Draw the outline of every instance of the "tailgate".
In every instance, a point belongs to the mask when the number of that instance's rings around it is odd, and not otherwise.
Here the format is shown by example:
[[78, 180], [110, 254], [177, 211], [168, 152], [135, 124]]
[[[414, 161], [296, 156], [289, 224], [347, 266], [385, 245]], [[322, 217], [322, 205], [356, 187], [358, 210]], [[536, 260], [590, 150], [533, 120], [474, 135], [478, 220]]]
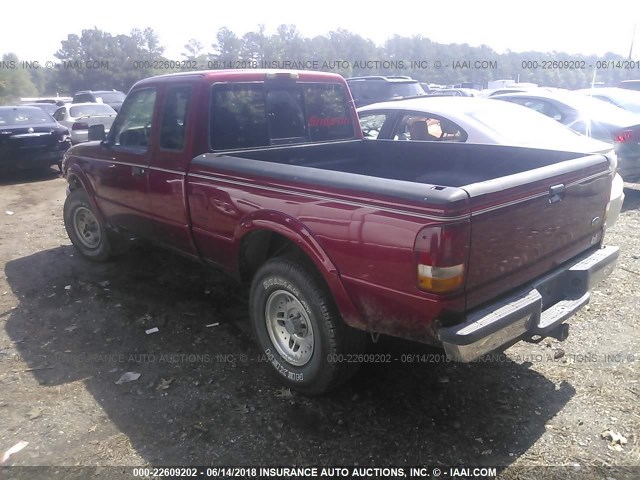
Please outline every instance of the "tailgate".
[[473, 308], [542, 275], [562, 263], [601, 242], [604, 222], [605, 209], [609, 199], [612, 178], [607, 158], [602, 155], [579, 156], [577, 158], [529, 171], [463, 187], [470, 195], [472, 216], [471, 231], [471, 245], [466, 286], [467, 294], [467, 309]]

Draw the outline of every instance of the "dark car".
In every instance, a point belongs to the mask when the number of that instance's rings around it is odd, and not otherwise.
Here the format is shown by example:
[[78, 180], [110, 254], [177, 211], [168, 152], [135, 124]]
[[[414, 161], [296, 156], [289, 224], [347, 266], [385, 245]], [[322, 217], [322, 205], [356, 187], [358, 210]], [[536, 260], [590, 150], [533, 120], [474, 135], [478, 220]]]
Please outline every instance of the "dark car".
[[346, 80], [357, 107], [379, 102], [395, 99], [412, 97], [426, 94], [420, 83], [416, 80], [406, 76], [393, 76], [389, 77], [381, 76], [348, 77]]
[[635, 114], [640, 114], [640, 91], [636, 91], [613, 87], [605, 87], [601, 88], [585, 89], [577, 90], [577, 92], [609, 103]]
[[0, 108], [0, 169], [13, 168], [27, 168], [48, 167], [54, 164], [60, 165], [63, 155], [71, 145], [68, 129], [60, 125], [47, 113], [40, 108], [28, 106], [8, 106]]
[[561, 91], [553, 92], [540, 90], [494, 96], [489, 98], [520, 104], [544, 114], [580, 133], [596, 139], [613, 144], [619, 163], [619, 173], [626, 182], [635, 182], [640, 180], [640, 115], [636, 115], [606, 102], [574, 92]]
[[80, 91], [74, 94], [72, 103], [103, 103], [108, 105], [118, 112], [125, 98], [125, 94], [123, 92], [115, 90], [97, 90], [95, 91]]
[[640, 79], [636, 79], [636, 80], [622, 80], [618, 86], [621, 88], [633, 90], [640, 90]]

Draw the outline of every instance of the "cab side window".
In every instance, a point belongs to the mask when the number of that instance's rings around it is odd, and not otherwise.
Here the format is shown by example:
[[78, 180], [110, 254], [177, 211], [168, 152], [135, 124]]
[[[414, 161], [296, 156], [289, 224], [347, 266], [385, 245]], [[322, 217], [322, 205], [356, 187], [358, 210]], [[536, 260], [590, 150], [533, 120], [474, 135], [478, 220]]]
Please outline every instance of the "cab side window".
[[116, 118], [109, 134], [109, 143], [114, 146], [120, 146], [145, 151], [148, 149], [156, 97], [156, 89], [142, 89], [130, 93], [123, 104], [120, 113]]
[[191, 95], [191, 86], [178, 86], [169, 88], [165, 94], [162, 117], [162, 121], [160, 133], [160, 148], [179, 151], [184, 149], [186, 125], [189, 102]]

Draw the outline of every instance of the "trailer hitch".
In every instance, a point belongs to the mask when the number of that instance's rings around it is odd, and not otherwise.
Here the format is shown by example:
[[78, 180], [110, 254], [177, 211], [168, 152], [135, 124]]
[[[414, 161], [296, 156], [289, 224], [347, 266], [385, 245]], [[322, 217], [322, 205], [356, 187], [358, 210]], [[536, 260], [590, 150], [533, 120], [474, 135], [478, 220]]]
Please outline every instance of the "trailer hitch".
[[538, 334], [534, 334], [522, 339], [526, 342], [536, 344], [540, 343], [544, 339], [550, 337], [555, 339], [561, 342], [566, 340], [569, 334], [569, 325], [564, 323], [559, 325], [555, 328], [546, 334], [542, 335]]

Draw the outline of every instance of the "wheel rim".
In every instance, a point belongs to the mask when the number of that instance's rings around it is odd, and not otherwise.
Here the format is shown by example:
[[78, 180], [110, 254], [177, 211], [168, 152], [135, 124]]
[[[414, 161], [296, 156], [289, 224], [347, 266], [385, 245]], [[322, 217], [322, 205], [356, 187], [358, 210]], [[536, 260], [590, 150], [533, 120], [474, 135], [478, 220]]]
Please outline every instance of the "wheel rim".
[[290, 364], [296, 366], [302, 366], [309, 362], [312, 356], [314, 348], [314, 334], [312, 325], [308, 315], [300, 301], [288, 291], [278, 290], [270, 294], [265, 309], [265, 317], [267, 330], [272, 343], [279, 354]]
[[95, 216], [91, 210], [82, 206], [75, 210], [73, 222], [76, 234], [81, 243], [87, 248], [94, 249], [99, 246], [101, 239], [101, 234], [98, 222]]

